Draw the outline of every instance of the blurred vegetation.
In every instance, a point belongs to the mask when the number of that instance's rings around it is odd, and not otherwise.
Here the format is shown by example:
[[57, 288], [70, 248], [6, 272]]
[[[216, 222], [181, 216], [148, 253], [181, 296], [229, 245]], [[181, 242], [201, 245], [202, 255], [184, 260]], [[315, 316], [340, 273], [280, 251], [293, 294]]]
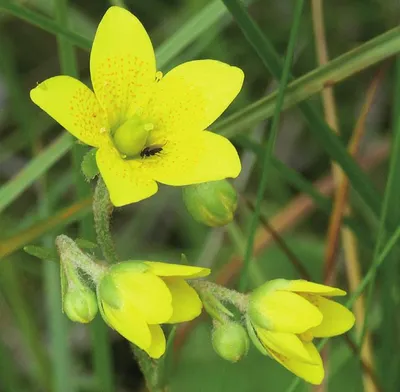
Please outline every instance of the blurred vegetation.
[[[400, 48], [400, 31], [396, 30], [367, 51], [360, 61], [354, 52], [348, 62], [337, 63], [332, 69], [337, 77], [325, 79], [314, 89], [312, 78], [300, 85], [301, 100], [309, 97], [307, 107], [299, 105], [294, 92], [281, 117], [272, 162], [268, 169], [266, 191], [262, 199], [254, 252], [249, 268], [249, 289], [275, 277], [297, 278], [301, 275], [293, 262], [293, 255], [314, 280], [331, 282], [352, 292], [373, 264], [381, 267], [359, 309], [368, 316], [362, 332], [363, 319], [350, 334], [356, 345], [356, 355], [342, 337], [333, 339], [325, 352], [327, 375], [326, 391], [398, 391], [400, 387], [400, 357], [396, 353], [399, 348], [399, 251], [393, 242], [382, 259], [382, 251], [397, 228], [400, 216], [399, 159], [400, 105], [400, 59], [394, 56]], [[61, 233], [92, 240], [94, 235], [90, 205], [92, 186], [83, 181], [80, 171], [80, 159], [87, 148], [72, 141], [61, 128], [30, 101], [29, 90], [38, 82], [61, 73], [78, 73], [81, 80], [89, 80], [89, 51], [69, 44], [90, 45], [97, 25], [108, 6], [122, 1], [0, 0], [0, 392], [22, 391], [142, 391], [142, 379], [127, 342], [111, 331], [99, 319], [89, 326], [72, 324], [61, 313], [57, 262], [41, 262], [21, 250], [27, 244], [52, 246], [55, 235]], [[140, 203], [116, 210], [113, 217], [113, 231], [121, 258], [177, 261], [184, 252], [191, 263], [213, 267], [215, 279], [234, 288], [238, 281], [237, 261], [242, 261], [249, 237], [254, 205], [263, 169], [264, 145], [268, 138], [275, 103], [246, 112], [248, 106], [272, 93], [277, 87], [273, 56], [258, 46], [260, 57], [251, 45], [259, 45], [247, 33], [252, 29], [234, 13], [233, 19], [221, 0], [127, 1], [123, 3], [143, 22], [152, 39], [163, 72], [188, 59], [212, 58], [238, 66], [244, 70], [246, 77], [242, 92], [225, 114], [224, 119], [239, 112], [240, 127], [229, 128], [223, 119], [213, 128], [218, 132], [229, 134], [241, 154], [243, 169], [241, 176], [233, 182], [242, 196], [235, 222], [222, 229], [209, 229], [195, 222], [184, 208], [179, 189], [162, 187], [155, 196]], [[203, 319], [179, 330], [168, 355], [168, 382], [170, 391], [311, 391], [304, 382], [293, 388], [295, 377], [275, 362], [258, 354], [253, 348], [245, 359], [235, 364], [226, 363], [212, 351], [209, 320]], [[395, 0], [323, 1], [326, 38], [329, 56], [333, 59], [398, 26], [400, 3]], [[284, 58], [293, 20], [294, 0], [266, 1], [247, 1], [249, 14], [280, 57]], [[315, 2], [305, 2], [291, 72], [296, 77], [307, 74], [320, 66], [314, 42], [322, 37], [312, 27], [317, 17], [310, 7]], [[340, 239], [339, 231], [328, 236], [332, 213], [339, 211], [332, 209], [334, 189], [331, 164], [336, 160], [350, 179], [349, 206], [351, 213], [341, 224], [354, 232], [355, 247]], [[324, 122], [326, 105], [320, 94], [324, 86], [333, 86], [340, 139], [330, 137]], [[363, 173], [344, 150], [356, 131], [356, 123], [363, 134], [356, 157], [363, 166]], [[360, 333], [371, 349], [364, 359], [370, 369], [365, 373], [361, 364], [359, 348]], [[348, 249], [358, 252], [355, 266], [361, 270], [359, 278], [351, 267]], [[272, 239], [267, 222], [273, 226], [290, 251]], [[331, 276], [327, 276], [327, 251], [335, 249]], [[77, 61], [70, 63], [62, 55], [69, 51]], [[304, 116], [306, 110], [313, 111], [314, 115]], [[226, 0], [227, 6], [238, 2]], [[349, 70], [338, 77], [347, 65]]]

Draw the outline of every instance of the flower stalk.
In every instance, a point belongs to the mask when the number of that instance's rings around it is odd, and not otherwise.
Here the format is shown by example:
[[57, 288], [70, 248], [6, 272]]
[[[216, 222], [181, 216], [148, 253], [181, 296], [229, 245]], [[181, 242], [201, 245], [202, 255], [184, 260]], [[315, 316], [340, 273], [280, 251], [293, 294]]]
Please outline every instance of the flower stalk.
[[93, 203], [93, 210], [97, 239], [98, 243], [107, 262], [111, 264], [116, 263], [119, 261], [110, 230], [110, 220], [113, 209], [113, 206], [110, 200], [109, 193], [105, 184], [101, 176], [100, 175], [95, 189]]

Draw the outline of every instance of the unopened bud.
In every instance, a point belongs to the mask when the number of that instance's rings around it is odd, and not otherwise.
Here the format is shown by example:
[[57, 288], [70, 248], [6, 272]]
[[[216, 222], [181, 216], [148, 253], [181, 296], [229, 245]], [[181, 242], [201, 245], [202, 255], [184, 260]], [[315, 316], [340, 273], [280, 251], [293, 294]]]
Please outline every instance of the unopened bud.
[[183, 188], [183, 199], [186, 207], [195, 220], [206, 225], [213, 227], [221, 226], [225, 225], [233, 220], [234, 215], [237, 205], [237, 195], [236, 191], [230, 183], [226, 180], [220, 180], [187, 186]]
[[231, 362], [236, 362], [246, 355], [249, 348], [249, 339], [246, 331], [240, 323], [233, 322], [229, 322], [225, 324], [220, 324], [215, 327], [212, 334], [212, 341], [213, 347], [217, 354], [222, 357], [222, 358]]
[[63, 308], [68, 318], [75, 322], [84, 323], [88, 323], [92, 321], [97, 314], [98, 308], [96, 297], [94, 293], [90, 289], [86, 288], [68, 290], [64, 296], [63, 301]]

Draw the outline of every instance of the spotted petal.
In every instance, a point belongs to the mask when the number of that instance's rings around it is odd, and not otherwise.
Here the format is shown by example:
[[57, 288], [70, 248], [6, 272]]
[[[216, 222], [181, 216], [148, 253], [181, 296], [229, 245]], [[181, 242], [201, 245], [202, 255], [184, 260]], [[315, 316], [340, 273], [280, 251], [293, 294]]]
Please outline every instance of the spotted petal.
[[155, 124], [155, 129], [161, 133], [201, 131], [205, 129], [219, 117], [238, 94], [242, 86], [244, 75], [240, 69], [215, 60], [199, 60], [184, 63], [171, 70], [157, 85], [155, 92], [149, 103], [146, 113], [147, 117]]
[[156, 182], [150, 178], [142, 168], [142, 164], [140, 160], [124, 160], [109, 141], [96, 152], [96, 159], [98, 167], [108, 189], [112, 203], [116, 206], [121, 206], [139, 201], [149, 197], [156, 193], [158, 189]]
[[299, 377], [310, 383], [315, 385], [319, 385], [322, 383], [324, 376], [324, 370], [322, 360], [319, 353], [315, 347], [312, 343], [304, 343], [304, 346], [308, 353], [311, 359], [312, 364], [306, 362], [300, 361], [294, 358], [290, 357], [286, 357], [269, 349], [269, 354], [282, 365], [290, 371]]
[[167, 185], [178, 186], [194, 184], [211, 181], [221, 180], [229, 177], [234, 178], [239, 175], [241, 168], [241, 164], [236, 150], [229, 140], [224, 137], [208, 131], [200, 131], [189, 134], [171, 137], [165, 141], [162, 152], [158, 155], [145, 159], [144, 162], [145, 170], [157, 181]]
[[100, 146], [107, 136], [108, 125], [105, 113], [99, 104], [93, 92], [86, 86], [78, 80], [68, 76], [57, 76], [46, 80], [30, 91], [30, 96], [32, 101], [64, 127], [68, 131], [82, 142], [95, 147]]
[[90, 69], [92, 82], [97, 98], [108, 114], [110, 125], [114, 129], [145, 105], [151, 93], [151, 87], [154, 83], [156, 70], [154, 52], [149, 36], [141, 23], [131, 12], [119, 7], [111, 7], [105, 14], [98, 27], [93, 44], [90, 60]]
[[266, 349], [269, 349], [286, 357], [289, 357], [303, 362], [312, 363], [312, 359], [309, 354], [305, 347], [303, 342], [299, 339], [297, 335], [289, 333], [272, 332], [265, 329], [256, 327], [257, 335], [263, 344]]

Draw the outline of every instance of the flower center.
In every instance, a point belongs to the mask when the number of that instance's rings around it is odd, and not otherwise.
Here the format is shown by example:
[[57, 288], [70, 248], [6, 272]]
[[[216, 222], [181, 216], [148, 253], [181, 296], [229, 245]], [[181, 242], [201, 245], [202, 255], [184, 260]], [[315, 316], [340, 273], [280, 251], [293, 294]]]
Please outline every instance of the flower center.
[[113, 135], [113, 140], [114, 144], [118, 151], [122, 154], [124, 158], [133, 158], [139, 155], [141, 151], [145, 148], [148, 136], [150, 132], [154, 127], [152, 123], [147, 122], [143, 121], [140, 117], [136, 115], [130, 119], [125, 122], [116, 129]]

